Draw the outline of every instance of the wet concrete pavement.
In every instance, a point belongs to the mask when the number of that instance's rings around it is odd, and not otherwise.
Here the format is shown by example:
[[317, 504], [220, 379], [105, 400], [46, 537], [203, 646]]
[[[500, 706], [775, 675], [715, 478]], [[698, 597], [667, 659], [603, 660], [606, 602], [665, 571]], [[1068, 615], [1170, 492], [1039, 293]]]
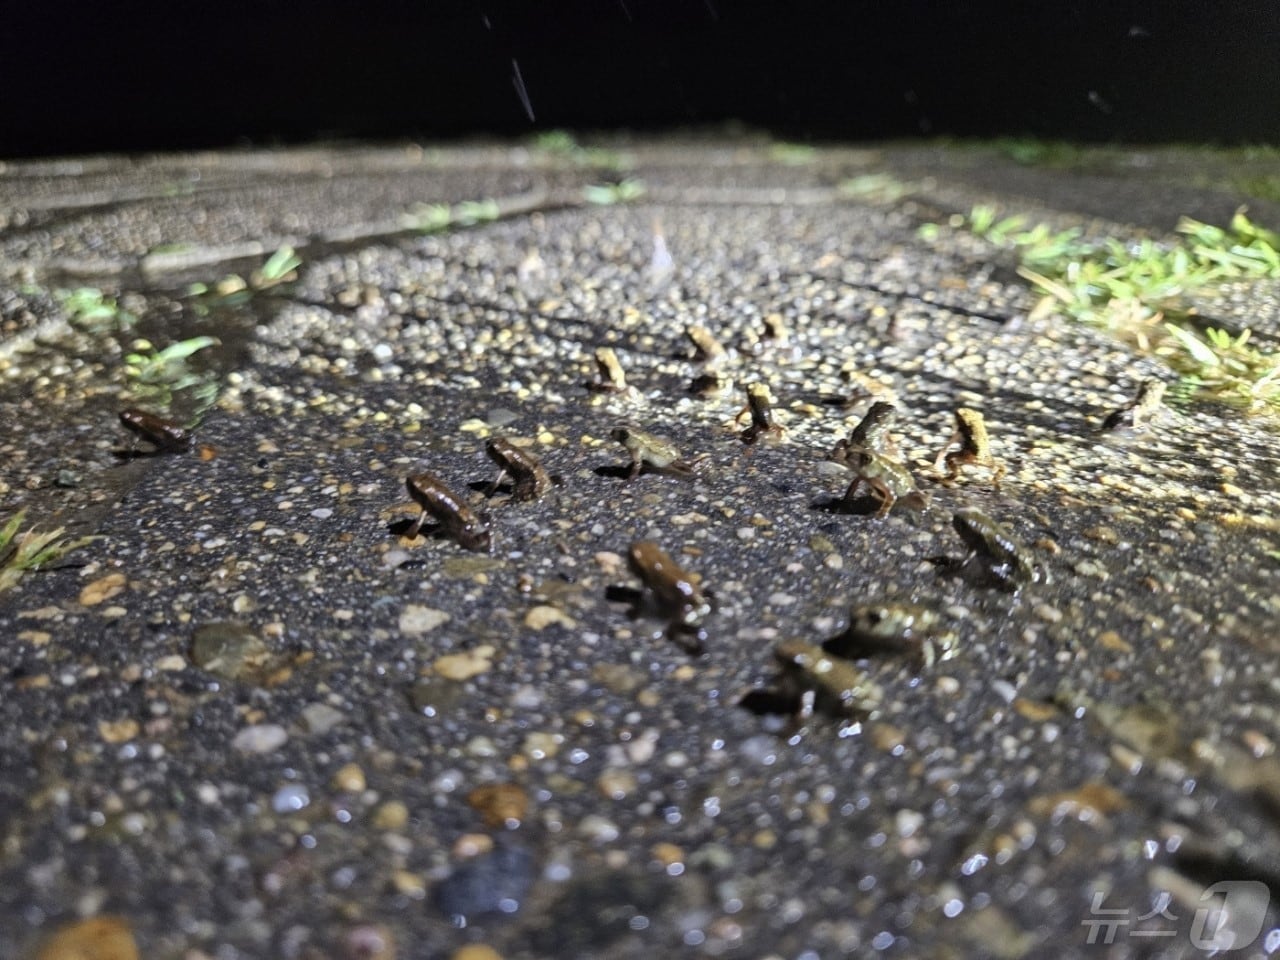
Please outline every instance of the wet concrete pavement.
[[[982, 202], [1119, 235], [1171, 229], [1180, 213], [1223, 223], [1274, 160], [1207, 153], [1097, 151], [1027, 167], [994, 148], [893, 146], [798, 153], [756, 139], [610, 144], [611, 154], [503, 146], [311, 150], [7, 165], [1, 172], [0, 504], [36, 525], [99, 538], [0, 597], [4, 657], [0, 956], [29, 956], [79, 917], [120, 917], [146, 957], [471, 957], [482, 943], [503, 956], [1199, 956], [1215, 946], [1196, 921], [1205, 887], [1235, 881], [1226, 931], [1260, 954], [1280, 941], [1280, 796], [1276, 423], [1178, 399], [1135, 436], [1098, 432], [1145, 378], [1173, 375], [1099, 331], [1028, 315], [1035, 302], [1004, 253], [958, 231], [922, 240], [917, 228]], [[880, 652], [857, 664], [880, 695], [873, 709], [795, 719], [799, 691], [774, 650], [790, 640], [818, 644], [845, 631], [854, 605], [924, 606], [956, 650], [934, 664]], [[875, 500], [833, 505], [852, 476], [825, 456], [878, 398], [897, 404], [896, 445], [929, 505], [874, 517]], [[640, 584], [625, 558], [633, 541], [657, 541], [712, 594], [701, 657], [667, 637], [669, 610], [615, 599]], [[428, 470], [483, 515], [494, 550], [471, 552], [444, 536], [401, 537], [416, 509], [403, 482]], [[970, 561], [952, 516], [970, 507], [1010, 529], [1033, 576], [1001, 583]], [[933, 471], [960, 406], [982, 411], [1005, 476], [974, 466], [947, 485]], [[198, 424], [188, 452], [135, 457], [116, 412], [161, 405]], [[495, 492], [486, 439], [514, 438], [559, 480], [534, 502]], [[223, 299], [186, 288], [250, 270], [286, 242], [302, 256], [296, 279]], [[697, 468], [691, 478], [647, 468], [631, 481], [616, 426], [662, 434]], [[201, 334], [222, 341], [148, 386], [125, 369], [139, 335], [159, 346]], [[56, 289], [99, 287], [137, 323], [73, 321]], [[767, 384], [783, 435], [743, 443], [745, 387]], [[1268, 326], [1277, 300], [1265, 286], [1214, 301], [1223, 317]], [[646, 187], [631, 203], [589, 204], [583, 190], [625, 175]], [[592, 390], [600, 347], [615, 350], [631, 388]], [[686, 337], [691, 324], [708, 328], [728, 352], [709, 370]], [[422, 232], [441, 204], [450, 204], [451, 226]], [[1254, 199], [1251, 214], [1274, 227], [1277, 210]], [[693, 378], [710, 373], [722, 389], [691, 393]]]

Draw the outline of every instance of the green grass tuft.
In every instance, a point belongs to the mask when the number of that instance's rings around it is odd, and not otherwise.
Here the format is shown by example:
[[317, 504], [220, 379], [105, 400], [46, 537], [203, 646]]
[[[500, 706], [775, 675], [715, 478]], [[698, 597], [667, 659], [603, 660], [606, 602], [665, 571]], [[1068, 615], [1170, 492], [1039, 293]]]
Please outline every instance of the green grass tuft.
[[1232, 187], [1245, 195], [1262, 200], [1274, 202], [1280, 202], [1280, 176], [1276, 175], [1262, 174], [1258, 175], [1233, 177], [1230, 181]]
[[[1143, 351], [1160, 358], [1181, 375], [1189, 388], [1252, 410], [1267, 408], [1280, 413], [1280, 352], [1254, 344], [1249, 327], [1235, 333], [1197, 323], [1185, 305], [1188, 294], [1207, 291], [1226, 281], [1280, 279], [1280, 236], [1250, 221], [1241, 208], [1226, 229], [1184, 217], [1177, 226], [1177, 237], [1166, 241], [1088, 237], [1076, 228], [1054, 232], [1044, 223], [1028, 228], [1024, 216], [999, 217], [994, 207], [976, 206], [967, 217], [953, 217], [948, 226], [964, 229], [997, 245], [1016, 252], [1020, 261], [1018, 273], [1043, 295], [1032, 316], [1059, 313], [1084, 322], [1104, 327], [1130, 339]], [[921, 234], [930, 239], [942, 229], [938, 224]]]
[[72, 290], [58, 289], [54, 294], [73, 323], [93, 332], [106, 332], [114, 330], [128, 330], [137, 320], [132, 314], [120, 307], [115, 299], [108, 297], [98, 288], [82, 287]]
[[437, 203], [433, 204], [421, 204], [413, 208], [407, 216], [406, 221], [409, 229], [416, 230], [426, 234], [441, 232], [453, 225], [452, 211], [448, 204]]
[[186, 362], [196, 353], [220, 342], [211, 336], [197, 336], [157, 350], [148, 340], [136, 340], [133, 345], [134, 351], [126, 355], [124, 371], [130, 394], [133, 398], [146, 401], [155, 406], [168, 407], [172, 405], [175, 393], [185, 392], [192, 398], [197, 418], [214, 403], [218, 390], [218, 377], [212, 370], [194, 371]]
[[443, 203], [419, 204], [410, 209], [403, 221], [407, 229], [429, 234], [442, 232], [458, 227], [465, 227], [498, 220], [503, 213], [497, 201], [492, 199], [462, 201], [452, 206]]
[[501, 209], [497, 201], [489, 198], [477, 201], [463, 201], [456, 206], [453, 211], [453, 222], [459, 225], [466, 226], [496, 221], [501, 215]]
[[246, 303], [261, 291], [295, 280], [302, 261], [291, 246], [286, 244], [277, 249], [260, 267], [252, 271], [247, 280], [239, 274], [229, 274], [212, 285], [196, 282], [187, 286], [186, 295], [193, 300], [195, 311], [201, 315], [207, 314], [210, 308], [233, 307]]
[[635, 201], [644, 196], [646, 192], [646, 187], [643, 181], [636, 178], [626, 178], [617, 183], [611, 184], [596, 184], [585, 186], [582, 192], [583, 198], [587, 203], [595, 205], [616, 205]]
[[887, 173], [869, 173], [846, 179], [841, 182], [837, 189], [842, 196], [874, 203], [893, 204], [916, 189], [916, 184], [902, 181]]
[[261, 268], [251, 274], [250, 285], [255, 290], [265, 289], [296, 278], [295, 270], [303, 263], [290, 245], [283, 245], [271, 255]]
[[134, 341], [135, 352], [125, 356], [126, 375], [130, 380], [140, 383], [168, 383], [172, 385], [189, 375], [184, 362], [197, 352], [218, 343], [218, 339], [208, 336], [199, 336], [170, 345], [159, 352], [148, 340]]
[[541, 133], [532, 139], [532, 148], [550, 158], [568, 160], [574, 165], [580, 167], [621, 172], [631, 168], [632, 164], [629, 159], [616, 151], [598, 147], [585, 147], [579, 144], [571, 133], [561, 130], [554, 130]]
[[549, 130], [535, 135], [533, 139], [533, 145], [535, 149], [552, 154], [571, 155], [581, 148], [572, 134], [564, 130]]
[[996, 140], [994, 144], [999, 151], [1020, 165], [1027, 166], [1058, 168], [1077, 166], [1082, 162], [1086, 154], [1086, 148], [1074, 144], [1057, 141], [1047, 141], [1028, 138], [1009, 137]]
[[61, 527], [40, 534], [33, 529], [18, 534], [25, 520], [25, 511], [19, 511], [0, 528], [0, 592], [15, 587], [26, 573], [34, 572], [61, 558], [70, 552], [91, 542], [98, 538], [91, 536], [68, 541], [62, 539], [65, 529]]
[[778, 142], [770, 145], [769, 152], [770, 159], [783, 165], [792, 166], [808, 165], [816, 159], [816, 152], [813, 147], [805, 144], [786, 142]]

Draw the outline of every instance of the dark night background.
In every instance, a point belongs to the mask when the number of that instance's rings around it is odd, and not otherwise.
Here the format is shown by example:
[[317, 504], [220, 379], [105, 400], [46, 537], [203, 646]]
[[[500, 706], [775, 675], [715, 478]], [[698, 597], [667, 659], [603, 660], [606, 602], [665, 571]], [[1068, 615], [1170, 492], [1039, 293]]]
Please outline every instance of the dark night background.
[[[553, 128], [649, 130], [713, 126], [733, 119], [793, 139], [853, 139], [934, 135], [1030, 135], [1103, 141], [1276, 142], [1280, 137], [1280, 3], [1171, 0], [948, 2], [944, 0], [835, 0], [767, 4], [728, 0], [573, 0], [569, 2], [376, 2], [67, 3], [30, 1], [5, 12], [0, 27], [0, 156], [284, 143], [337, 138], [440, 138], [481, 134], [520, 135]], [[534, 119], [517, 91], [517, 69]]]

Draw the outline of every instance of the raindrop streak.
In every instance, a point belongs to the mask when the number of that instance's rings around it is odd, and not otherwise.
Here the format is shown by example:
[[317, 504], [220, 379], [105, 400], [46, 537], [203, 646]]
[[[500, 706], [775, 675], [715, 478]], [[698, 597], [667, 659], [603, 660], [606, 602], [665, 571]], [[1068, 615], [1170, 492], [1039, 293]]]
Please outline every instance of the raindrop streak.
[[523, 106], [530, 122], [535, 122], [535, 116], [527, 89], [524, 83], [517, 61], [513, 57], [512, 62], [513, 72], [512, 82]]

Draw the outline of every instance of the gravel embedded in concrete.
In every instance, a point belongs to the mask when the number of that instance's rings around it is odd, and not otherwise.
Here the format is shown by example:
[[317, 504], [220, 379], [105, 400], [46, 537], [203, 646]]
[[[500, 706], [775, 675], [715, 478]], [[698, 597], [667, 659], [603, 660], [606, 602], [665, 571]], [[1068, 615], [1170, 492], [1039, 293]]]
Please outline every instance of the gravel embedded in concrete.
[[[58, 300], [41, 291], [3, 295], [15, 347], [0, 353], [0, 493], [35, 521], [101, 537], [0, 598], [0, 629], [11, 688], [0, 701], [0, 802], [11, 814], [0, 870], [0, 956], [27, 956], [51, 932], [90, 914], [123, 918], [147, 957], [351, 956], [368, 937], [440, 956], [481, 941], [505, 956], [829, 956], [891, 950], [912, 955], [1084, 956], [1094, 894], [1144, 917], [1167, 891], [1183, 950], [1201, 889], [1223, 879], [1280, 885], [1277, 646], [1279, 473], [1273, 424], [1174, 397], [1146, 433], [1100, 435], [1100, 425], [1147, 377], [1171, 375], [1095, 330], [1026, 316], [1035, 302], [993, 250], [961, 234], [926, 242], [915, 230], [942, 203], [999, 199], [1000, 181], [975, 183], [967, 154], [830, 150], [805, 167], [780, 166], [755, 144], [637, 147], [635, 170], [652, 192], [634, 204], [593, 208], [568, 199], [604, 176], [501, 150], [443, 158], [438, 181], [396, 151], [206, 158], [235, 187], [156, 199], [179, 160], [87, 168], [81, 185], [32, 169], [32, 221], [0, 239], [6, 265], [46, 290], [63, 283], [63, 233], [125, 265], [113, 276], [151, 340], [213, 332], [225, 341], [207, 367], [223, 386], [187, 454], [132, 458], [114, 412], [126, 405], [121, 362], [133, 335], [60, 326]], [[345, 219], [390, 219], [410, 202], [547, 191], [545, 208], [430, 236], [390, 234], [351, 245], [313, 243], [295, 283], [202, 315], [173, 278], [144, 284], [130, 264], [207, 209], [209, 247], [337, 230]], [[818, 645], [845, 629], [851, 604], [878, 601], [925, 604], [957, 638], [957, 655], [925, 667], [892, 655], [861, 662], [884, 696], [871, 716], [794, 718], [744, 709], [740, 698], [778, 683], [774, 646], [796, 638]], [[930, 504], [923, 511], [831, 508], [852, 477], [824, 457], [878, 398], [898, 405], [897, 446]], [[662, 609], [609, 598], [639, 584], [623, 558], [641, 538], [662, 544], [712, 595], [704, 657], [669, 640]], [[952, 514], [976, 506], [1012, 531], [1048, 578], [1004, 590], [968, 575]], [[445, 535], [406, 537], [405, 477], [427, 469], [465, 499], [492, 529], [493, 553], [469, 552]], [[980, 468], [945, 486], [932, 472], [960, 406], [981, 410], [1006, 473], [997, 491]], [[535, 502], [482, 496], [495, 474], [483, 441], [519, 437], [559, 482]], [[692, 479], [648, 469], [627, 481], [628, 454], [609, 434], [620, 425], [664, 435], [698, 465]], [[932, 178], [904, 200], [842, 198], [834, 184], [867, 171]], [[702, 369], [684, 332], [705, 325], [729, 352], [715, 372], [734, 386], [709, 399], [687, 389]], [[768, 384], [782, 439], [744, 445], [739, 417], [750, 382]], [[1020, 172], [1015, 190], [1066, 217], [1089, 213], [1047, 171]], [[631, 390], [592, 392], [597, 346], [616, 350]], [[1145, 189], [1115, 172], [1114, 219]], [[329, 171], [319, 192], [289, 188], [297, 166]], [[1139, 954], [1151, 944], [1130, 936], [1109, 955]], [[654, 269], [658, 234], [672, 261]], [[763, 335], [776, 314], [787, 340]], [[1280, 926], [1273, 903], [1261, 936]]]

